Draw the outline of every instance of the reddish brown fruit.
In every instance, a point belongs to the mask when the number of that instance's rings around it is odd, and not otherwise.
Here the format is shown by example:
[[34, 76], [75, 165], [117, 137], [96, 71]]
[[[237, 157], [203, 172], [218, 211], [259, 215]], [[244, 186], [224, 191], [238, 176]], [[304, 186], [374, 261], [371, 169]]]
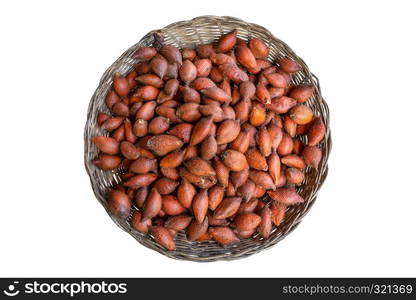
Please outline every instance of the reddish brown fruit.
[[209, 209], [214, 210], [216, 209], [223, 199], [224, 195], [224, 188], [219, 186], [212, 186], [208, 191], [208, 205]]
[[161, 177], [163, 178], [159, 178], [154, 184], [153, 187], [162, 195], [168, 195], [174, 192], [177, 187], [179, 184], [179, 182], [175, 181], [165, 177]]
[[180, 203], [176, 197], [171, 195], [163, 195], [162, 198], [162, 210], [168, 215], [178, 215], [182, 214], [185, 210], [185, 209]]
[[157, 105], [156, 101], [148, 101], [150, 102], [146, 102], [137, 112], [135, 116], [136, 119], [142, 119], [147, 121], [151, 120], [154, 116], [155, 112], [155, 109]]
[[280, 114], [286, 113], [293, 107], [297, 104], [297, 100], [284, 96], [281, 97], [272, 99], [270, 103], [265, 105], [268, 110], [270, 110]]
[[162, 207], [162, 198], [158, 191], [157, 190], [153, 188], [144, 203], [143, 210], [142, 221], [146, 221], [147, 219], [151, 219], [157, 216]]
[[285, 115], [283, 119], [283, 121], [284, 127], [287, 133], [288, 133], [291, 138], [295, 137], [296, 133], [297, 123], [292, 120], [289, 116]]
[[182, 183], [178, 186], [177, 191], [177, 197], [182, 206], [186, 208], [190, 208], [193, 199], [196, 194], [196, 190], [194, 186], [187, 180], [186, 179], [182, 179]]
[[216, 176], [220, 185], [224, 187], [228, 186], [229, 181], [229, 177], [230, 169], [223, 164], [221, 160], [217, 157], [215, 157], [214, 160], [214, 168], [216, 172]]
[[171, 152], [182, 147], [183, 143], [180, 139], [174, 136], [170, 135], [156, 135], [158, 136], [154, 136], [147, 141], [147, 148], [154, 152], [155, 154], [159, 156], [163, 156], [170, 152]]
[[240, 124], [238, 121], [234, 120], [225, 120], [225, 121], [221, 123], [217, 130], [217, 144], [221, 145], [222, 144], [226, 144], [230, 143], [236, 139], [240, 132]]
[[148, 133], [148, 122], [142, 119], [136, 119], [136, 120], [133, 126], [133, 132], [136, 136], [141, 137], [146, 136]]
[[269, 174], [263, 171], [251, 170], [250, 171], [249, 178], [257, 185], [259, 185], [266, 189], [266, 190], [273, 189], [274, 191], [275, 187], [273, 180]]
[[211, 60], [207, 59], [199, 59], [201, 60], [197, 60], [194, 64], [196, 68], [197, 73], [197, 77], [205, 77], [209, 76], [210, 73], [212, 68], [212, 64]]
[[198, 157], [194, 157], [194, 158], [188, 160], [184, 162], [185, 167], [189, 170], [188, 171], [195, 175], [202, 176], [214, 176], [217, 174], [216, 173], [212, 166], [206, 161]]
[[107, 119], [102, 123], [101, 128], [108, 131], [112, 131], [118, 128], [122, 124], [124, 119], [121, 117], [113, 117]]
[[129, 110], [128, 106], [125, 103], [121, 102], [117, 102], [119, 103], [115, 103], [112, 107], [112, 109], [111, 109], [114, 114], [121, 117], [127, 117], [129, 114]]
[[192, 211], [195, 217], [196, 221], [200, 224], [203, 222], [206, 216], [208, 209], [208, 194], [206, 189], [201, 189], [195, 196], [192, 202]]
[[269, 50], [266, 44], [262, 41], [258, 39], [251, 39], [249, 42], [249, 47], [255, 58], [257, 58], [264, 59], [268, 57], [269, 51]]
[[119, 73], [115, 73], [114, 75], [113, 82], [113, 86], [116, 93], [120, 96], [127, 96], [130, 90], [130, 86], [128, 80], [123, 76]]
[[238, 151], [245, 154], [249, 147], [249, 141], [250, 143], [249, 136], [249, 132], [245, 130], [241, 131], [237, 137], [231, 144], [230, 149]]
[[182, 55], [183, 59], [188, 59], [192, 61], [196, 56], [197, 55], [195, 50], [190, 48], [184, 48], [182, 51]]
[[194, 89], [188, 86], [180, 86], [179, 89], [181, 91], [183, 98], [184, 102], [190, 103], [188, 102], [195, 103], [200, 103], [201, 99], [201, 97], [197, 90]]
[[266, 118], [266, 110], [264, 105], [260, 103], [256, 102], [257, 103], [254, 103], [250, 112], [250, 116], [249, 116], [251, 125], [256, 126], [256, 127], [261, 125], [265, 122]]
[[257, 228], [261, 221], [261, 217], [256, 214], [252, 213], [243, 213], [245, 214], [241, 214], [236, 217], [233, 223], [237, 230], [242, 231], [248, 231]]
[[205, 160], [209, 160], [213, 158], [216, 154], [218, 148], [217, 141], [216, 141], [214, 136], [213, 135], [209, 135], [202, 143], [201, 146], [201, 158]]
[[292, 138], [287, 134], [285, 133], [284, 132], [280, 143], [277, 149], [277, 151], [280, 156], [284, 156], [289, 154], [292, 153], [294, 145]]
[[301, 170], [294, 168], [287, 168], [285, 171], [286, 178], [288, 182], [293, 184], [298, 185], [302, 183], [305, 177], [303, 172]]
[[266, 193], [266, 189], [260, 185], [256, 185], [255, 188], [253, 195], [253, 197], [257, 198], [261, 198]]
[[152, 224], [150, 219], [146, 221], [142, 221], [142, 213], [138, 211], [135, 211], [132, 215], [131, 220], [131, 224], [134, 229], [138, 231], [143, 233], [147, 233], [149, 228], [149, 227]]
[[237, 40], [237, 33], [235, 30], [222, 36], [220, 38], [217, 45], [216, 50], [223, 53], [227, 52], [234, 48], [235, 45]]
[[248, 149], [245, 155], [249, 166], [254, 169], [266, 171], [268, 168], [267, 162], [265, 157], [257, 148], [253, 147], [249, 149]]
[[139, 188], [136, 192], [136, 194], [134, 200], [135, 205], [139, 208], [142, 208], [146, 199], [147, 199], [149, 192], [149, 187], [147, 186], [146, 186]]
[[130, 160], [134, 160], [138, 158], [140, 155], [140, 154], [135, 146], [131, 143], [127, 141], [123, 141], [120, 145], [120, 151], [122, 155], [126, 158]]
[[124, 132], [126, 140], [131, 143], [135, 143], [137, 141], [137, 137], [134, 133], [133, 130], [132, 126], [133, 127], [129, 119], [125, 119], [127, 120], [124, 120]]
[[242, 99], [244, 100], [240, 100], [234, 107], [236, 118], [240, 120], [241, 124], [242, 123], [246, 122], [249, 118], [251, 103], [252, 102], [248, 99]]
[[272, 123], [270, 123], [267, 128], [272, 142], [272, 149], [277, 149], [281, 141], [283, 136], [283, 132], [281, 128], [278, 126]]
[[197, 77], [197, 69], [195, 65], [189, 60], [185, 60], [182, 65], [179, 69], [179, 76], [181, 80], [188, 84], [192, 81]]
[[170, 153], [164, 157], [163, 158], [160, 162], [159, 165], [162, 167], [171, 168], [175, 168], [182, 164], [185, 154], [185, 150], [178, 150], [180, 151], [175, 151]]
[[223, 199], [216, 209], [215, 210], [213, 216], [217, 219], [225, 219], [232, 216], [233, 215], [237, 212], [243, 198], [239, 197], [229, 197], [224, 199]]
[[161, 134], [168, 130], [170, 125], [170, 120], [164, 117], [159, 116], [151, 120], [148, 127], [148, 130], [150, 134]]
[[187, 231], [187, 239], [190, 241], [194, 241], [198, 239], [204, 235], [207, 232], [208, 228], [208, 217], [205, 217], [205, 218], [202, 223], [199, 223], [195, 220], [188, 226]]
[[168, 67], [168, 63], [166, 59], [162, 56], [158, 54], [151, 59], [150, 63], [150, 67], [153, 72], [154, 73], [162, 79], [166, 74], [167, 72]]
[[111, 110], [112, 106], [120, 101], [120, 98], [114, 90], [110, 90], [107, 95], [105, 101], [106, 104], [109, 109]]
[[255, 198], [252, 198], [252, 199], [246, 202], [241, 203], [241, 204], [237, 213], [237, 214], [241, 214], [250, 213], [254, 212], [258, 204], [259, 200]]
[[[224, 76], [238, 84], [242, 82], [249, 81], [249, 78], [246, 72], [242, 70], [237, 66], [234, 64], [224, 64], [220, 66], [218, 67], [220, 68], [213, 68], [211, 72], [210, 76], [213, 81], [217, 82], [219, 82], [214, 79], [220, 79], [219, 81], [222, 81], [222, 77], [221, 73], [225, 75]], [[220, 77], [214, 78], [213, 77], [212, 75], [215, 69], [218, 73], [219, 72]]]
[[266, 239], [270, 236], [272, 228], [272, 214], [271, 210], [267, 207], [264, 207], [260, 212], [259, 214], [261, 218], [261, 221], [258, 227], [258, 231], [261, 236]]
[[269, 157], [268, 156], [268, 161], [269, 173], [275, 185], [277, 185], [278, 184], [281, 171], [281, 164], [279, 156], [277, 154], [275, 149]]
[[296, 124], [303, 125], [307, 124], [312, 121], [314, 115], [312, 110], [308, 107], [305, 105], [297, 105], [291, 109], [289, 115], [290, 117]]
[[110, 115], [109, 115], [105, 113], [99, 112], [97, 115], [97, 124], [100, 126], [102, 126], [107, 120], [111, 118]]
[[160, 54], [164, 56], [169, 62], [171, 64], [183, 65], [182, 64], [182, 55], [177, 47], [176, 47], [172, 45], [165, 45], [159, 50]]
[[239, 239], [229, 227], [212, 227], [208, 230], [214, 240], [221, 245], [227, 245], [235, 243], [239, 241]]
[[151, 71], [150, 64], [149, 62], [143, 62], [141, 63], [140, 63], [136, 65], [135, 64], [135, 69], [138, 74], [145, 74], [150, 72]]
[[279, 226], [282, 222], [285, 216], [286, 208], [286, 206], [282, 204], [275, 202], [273, 202], [272, 201], [270, 210], [271, 210], [272, 221], [275, 226]]
[[294, 99], [300, 103], [304, 103], [305, 102], [313, 95], [314, 91], [314, 86], [312, 85], [307, 84], [303, 84], [295, 87], [290, 91], [289, 96], [290, 97]]
[[178, 216], [173, 216], [168, 219], [165, 223], [165, 227], [169, 229], [174, 229], [172, 230], [178, 231], [186, 229], [188, 227], [192, 220], [192, 217], [187, 215], [176, 215]]
[[288, 58], [283, 58], [278, 61], [280, 68], [280, 69], [287, 73], [294, 73], [299, 71], [303, 69], [302, 68], [300, 65], [300, 64], [293, 60]]
[[255, 196], [256, 185], [255, 185], [253, 181], [249, 180], [248, 180], [240, 187], [239, 188], [237, 192], [237, 195], [243, 197], [243, 199], [247, 201], [248, 200]]
[[137, 59], [141, 61], [147, 61], [149, 60], [157, 54], [157, 52], [155, 48], [151, 47], [141, 47], [137, 49], [133, 55], [133, 58]]
[[211, 54], [214, 53], [213, 45], [211, 44], [204, 44], [202, 45], [197, 45], [196, 49], [197, 53], [200, 58], [206, 58], [210, 57]]
[[276, 201], [285, 205], [293, 205], [298, 204], [304, 202], [304, 200], [296, 191], [293, 187], [281, 187], [283, 188], [279, 188], [274, 191], [269, 191], [267, 192], [270, 197], [275, 201]]
[[247, 47], [241, 46], [237, 46], [236, 49], [236, 56], [239, 63], [245, 67], [249, 69], [253, 69], [257, 67], [256, 59], [255, 58], [251, 50]]
[[171, 234], [169, 230], [164, 227], [160, 226], [154, 226], [150, 227], [150, 232], [154, 239], [157, 243], [165, 248], [170, 251], [174, 251], [176, 249], [176, 245]]
[[298, 169], [302, 169], [305, 168], [305, 163], [303, 159], [300, 156], [296, 155], [288, 155], [281, 158], [282, 165], [283, 164], [284, 164], [289, 167], [293, 167]]
[[177, 137], [181, 139], [184, 143], [188, 143], [190, 141], [191, 133], [194, 125], [186, 123], [182, 123], [177, 125], [167, 132], [169, 133], [169, 134]]
[[209, 88], [201, 90], [201, 93], [205, 96], [220, 102], [229, 102], [232, 100], [230, 95], [226, 93], [223, 89], [216, 87], [213, 87]]
[[164, 83], [162, 79], [161, 79], [157, 76], [153, 74], [144, 74], [135, 78], [136, 81], [143, 85], [148, 86], [152, 86], [159, 89], [160, 88], [164, 85]]
[[190, 142], [191, 146], [195, 145], [203, 141], [208, 135], [213, 121], [213, 117], [211, 116], [206, 118], [202, 118], [197, 122], [192, 131]]
[[200, 176], [193, 174], [186, 169], [184, 168], [180, 168], [179, 171], [181, 177], [186, 179], [191, 183], [201, 188], [207, 189], [213, 186], [217, 183], [217, 179], [213, 176]]
[[92, 138], [92, 142], [103, 152], [107, 154], [113, 155], [119, 153], [119, 142], [117, 142], [114, 138], [103, 136], [97, 136]]
[[119, 167], [121, 163], [121, 158], [118, 156], [104, 154], [100, 154], [98, 158], [97, 159], [93, 161], [93, 164], [103, 170], [113, 170]]
[[192, 86], [195, 90], [199, 91], [204, 89], [211, 88], [216, 86], [214, 82], [209, 78], [205, 77], [200, 77], [193, 81]]
[[258, 83], [256, 87], [256, 96], [259, 101], [265, 104], [269, 104], [269, 106], [271, 102], [271, 98], [268, 90], [263, 83]]
[[320, 143], [325, 136], [326, 130], [326, 128], [321, 117], [318, 117], [313, 120], [310, 128], [309, 129], [307, 134], [308, 138], [308, 146], [315, 146]]
[[311, 166], [316, 169], [318, 169], [319, 164], [322, 158], [322, 150], [315, 146], [308, 146], [304, 148], [302, 152], [302, 155], [306, 164]]
[[266, 127], [264, 126], [262, 126], [259, 130], [256, 136], [256, 139], [258, 147], [261, 153], [266, 157], [267, 157], [271, 154], [272, 146], [272, 141], [268, 131]]
[[247, 180], [249, 176], [249, 169], [248, 167], [238, 172], [232, 172], [230, 178], [233, 185], [234, 189], [237, 189], [244, 184]]
[[238, 172], [248, 167], [247, 161], [244, 155], [244, 154], [234, 150], [226, 150], [221, 154], [221, 158], [226, 167], [228, 167], [230, 170]]
[[123, 218], [125, 218], [129, 215], [131, 206], [132, 204], [128, 196], [128, 195], [121, 191], [116, 190], [112, 190], [109, 195], [108, 202], [108, 208], [113, 215]]
[[133, 189], [137, 189], [144, 186], [151, 184], [152, 182], [156, 180], [157, 176], [158, 175], [152, 174], [140, 174], [132, 177], [124, 183], [124, 185]]

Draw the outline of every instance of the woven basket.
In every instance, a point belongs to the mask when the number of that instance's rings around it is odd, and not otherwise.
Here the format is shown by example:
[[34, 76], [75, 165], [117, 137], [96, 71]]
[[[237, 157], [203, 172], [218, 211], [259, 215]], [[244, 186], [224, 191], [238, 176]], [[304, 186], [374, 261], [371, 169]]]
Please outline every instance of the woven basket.
[[[271, 247], [288, 235], [300, 222], [304, 215], [308, 212], [315, 200], [318, 191], [327, 176], [327, 161], [331, 146], [329, 126], [329, 110], [321, 95], [318, 79], [310, 72], [305, 62], [301, 59], [283, 42], [276, 38], [266, 29], [258, 25], [245, 22], [239, 19], [231, 17], [203, 16], [191, 20], [178, 22], [167, 26], [161, 30], [151, 31], [136, 44], [123, 53], [108, 69], [103, 75], [89, 105], [85, 134], [85, 166], [90, 178], [93, 190], [98, 200], [106, 209], [113, 221], [145, 246], [171, 258], [203, 262], [222, 260], [231, 260], [248, 256]], [[278, 227], [273, 229], [271, 236], [266, 240], [258, 236], [242, 240], [239, 243], [224, 247], [212, 241], [198, 242], [188, 242], [184, 232], [179, 232], [175, 238], [177, 249], [173, 252], [167, 251], [156, 243], [146, 234], [139, 233], [132, 228], [128, 220], [121, 220], [111, 215], [107, 208], [105, 196], [109, 188], [120, 182], [120, 171], [103, 171], [95, 166], [91, 162], [97, 155], [99, 151], [91, 141], [91, 137], [108, 134], [95, 123], [98, 111], [110, 112], [103, 101], [112, 84], [112, 79], [115, 72], [126, 74], [133, 69], [136, 62], [132, 55], [138, 47], [152, 45], [155, 41], [155, 35], [162, 39], [164, 44], [172, 44], [181, 48], [186, 47], [192, 47], [196, 44], [212, 42], [221, 35], [237, 28], [238, 37], [245, 40], [256, 38], [263, 40], [270, 48], [269, 60], [273, 62], [282, 57], [289, 57], [302, 64], [303, 70], [293, 76], [294, 83], [312, 83], [315, 87], [315, 94], [306, 104], [311, 107], [315, 114], [321, 116], [328, 129], [325, 138], [320, 145], [323, 157], [318, 170], [306, 167], [305, 182], [297, 189], [306, 201], [300, 205], [289, 207], [286, 212], [286, 216], [282, 224]]]

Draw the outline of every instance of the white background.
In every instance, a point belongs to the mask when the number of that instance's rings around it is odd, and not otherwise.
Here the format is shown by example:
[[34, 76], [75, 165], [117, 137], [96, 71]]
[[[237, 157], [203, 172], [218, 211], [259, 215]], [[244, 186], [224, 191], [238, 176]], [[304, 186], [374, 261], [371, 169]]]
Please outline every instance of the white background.
[[[251, 4], [247, 1], [136, 1], [3, 1], [0, 5], [0, 96], [0, 178], [0, 276], [315, 276], [416, 276], [415, 128], [416, 114], [415, 84], [416, 24], [414, 1], [255, 1]], [[207, 14], [235, 16], [264, 26], [290, 45], [320, 79], [323, 95], [330, 106], [333, 141], [329, 175], [313, 208], [298, 228], [274, 248], [239, 261], [201, 264], [171, 260], [143, 247], [114, 224], [94, 197], [83, 163], [83, 132], [88, 103], [103, 72], [124, 51], [150, 30], [160, 28], [173, 22]]]

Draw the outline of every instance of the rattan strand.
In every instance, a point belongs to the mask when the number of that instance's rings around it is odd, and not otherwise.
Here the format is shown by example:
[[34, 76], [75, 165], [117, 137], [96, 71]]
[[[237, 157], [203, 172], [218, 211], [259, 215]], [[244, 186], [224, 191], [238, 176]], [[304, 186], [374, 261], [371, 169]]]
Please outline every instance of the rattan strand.
[[[248, 256], [271, 247], [288, 235], [298, 224], [316, 200], [317, 193], [326, 178], [328, 170], [327, 162], [331, 147], [331, 140], [329, 126], [329, 112], [328, 107], [322, 97], [318, 79], [309, 70], [305, 62], [294, 53], [289, 46], [275, 37], [265, 28], [233, 17], [203, 16], [187, 21], [183, 21], [171, 24], [160, 30], [151, 31], [136, 44], [123, 53], [106, 71], [103, 75], [89, 105], [84, 137], [85, 141], [85, 166], [90, 179], [93, 190], [97, 198], [107, 211], [115, 223], [145, 246], [171, 258], [201, 262], [206, 262], [220, 260], [232, 260]], [[304, 183], [297, 190], [306, 200], [303, 204], [288, 208], [285, 219], [279, 227], [274, 227], [271, 236], [266, 240], [256, 236], [227, 247], [220, 246], [213, 241], [199, 242], [189, 242], [183, 232], [179, 232], [175, 239], [178, 248], [172, 252], [166, 250], [154, 242], [152, 238], [148, 235], [140, 233], [131, 228], [129, 220], [120, 220], [111, 215], [106, 207], [105, 195], [109, 188], [121, 181], [119, 175], [121, 170], [111, 171], [102, 171], [90, 162], [98, 155], [98, 150], [91, 141], [92, 136], [108, 134], [96, 124], [96, 116], [99, 111], [109, 112], [104, 102], [105, 96], [112, 84], [112, 78], [115, 71], [125, 75], [132, 70], [136, 61], [130, 57], [138, 47], [152, 45], [156, 35], [162, 38], [164, 43], [172, 44], [181, 48], [186, 47], [193, 47], [197, 44], [210, 42], [217, 39], [220, 35], [236, 29], [239, 38], [246, 40], [253, 38], [258, 38], [266, 42], [270, 49], [269, 60], [273, 62], [282, 57], [289, 57], [300, 63], [304, 69], [292, 78], [295, 83], [307, 82], [313, 84], [316, 88], [314, 95], [306, 104], [311, 107], [315, 114], [320, 115], [327, 127], [326, 136], [320, 145], [323, 156], [317, 171], [307, 166]]]

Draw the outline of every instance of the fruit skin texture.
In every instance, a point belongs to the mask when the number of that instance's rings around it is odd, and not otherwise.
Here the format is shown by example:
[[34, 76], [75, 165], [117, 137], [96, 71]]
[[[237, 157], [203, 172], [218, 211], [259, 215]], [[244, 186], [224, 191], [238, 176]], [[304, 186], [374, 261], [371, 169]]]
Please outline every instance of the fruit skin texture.
[[110, 192], [108, 202], [108, 207], [111, 213], [119, 217], [125, 218], [129, 215], [131, 206], [132, 204], [127, 194], [117, 190], [114, 190]]
[[153, 235], [154, 239], [156, 242], [170, 251], [174, 251], [176, 249], [176, 245], [169, 231], [169, 230], [164, 227], [160, 226], [152, 226], [150, 229], [151, 234]]
[[218, 242], [221, 245], [228, 245], [239, 241], [239, 239], [232, 230], [228, 227], [222, 226], [224, 227], [210, 227], [209, 231], [214, 240]]
[[225, 219], [233, 215], [237, 212], [243, 198], [239, 197], [230, 197], [222, 200], [222, 201], [216, 209], [213, 216], [218, 219]]
[[224, 163], [230, 170], [238, 172], [244, 169], [248, 166], [246, 158], [243, 154], [237, 151], [233, 150], [225, 150], [221, 156], [221, 157]]
[[193, 200], [192, 205], [192, 210], [194, 214], [196, 220], [200, 225], [204, 220], [208, 210], [208, 196], [207, 189], [203, 189], [198, 193], [196, 194]]
[[325, 136], [326, 131], [326, 127], [321, 117], [319, 117], [314, 120], [309, 129], [307, 134], [308, 138], [308, 145], [311, 146], [315, 146], [320, 143]]
[[317, 169], [322, 158], [322, 150], [319, 148], [315, 146], [308, 146], [304, 148], [302, 152], [302, 155], [306, 164], [311, 166], [316, 169]]
[[180, 139], [174, 136], [168, 135], [158, 135], [149, 139], [147, 143], [147, 147], [151, 150], [157, 155], [159, 156], [163, 156], [170, 152], [171, 152], [182, 147], [183, 143]]
[[256, 214], [252, 213], [245, 213], [238, 215], [235, 219], [233, 225], [240, 231], [246, 231], [251, 230], [255, 228], [259, 225], [261, 221], [261, 217]]
[[193, 220], [187, 229], [187, 239], [190, 241], [194, 241], [198, 239], [207, 232], [208, 228], [208, 217], [205, 217], [202, 223], [199, 223], [195, 220]]
[[282, 204], [287, 205], [291, 205], [298, 204], [304, 202], [304, 200], [296, 191], [293, 187], [281, 187], [283, 188], [279, 188], [274, 191], [269, 191], [267, 192], [270, 197], [274, 200]]

